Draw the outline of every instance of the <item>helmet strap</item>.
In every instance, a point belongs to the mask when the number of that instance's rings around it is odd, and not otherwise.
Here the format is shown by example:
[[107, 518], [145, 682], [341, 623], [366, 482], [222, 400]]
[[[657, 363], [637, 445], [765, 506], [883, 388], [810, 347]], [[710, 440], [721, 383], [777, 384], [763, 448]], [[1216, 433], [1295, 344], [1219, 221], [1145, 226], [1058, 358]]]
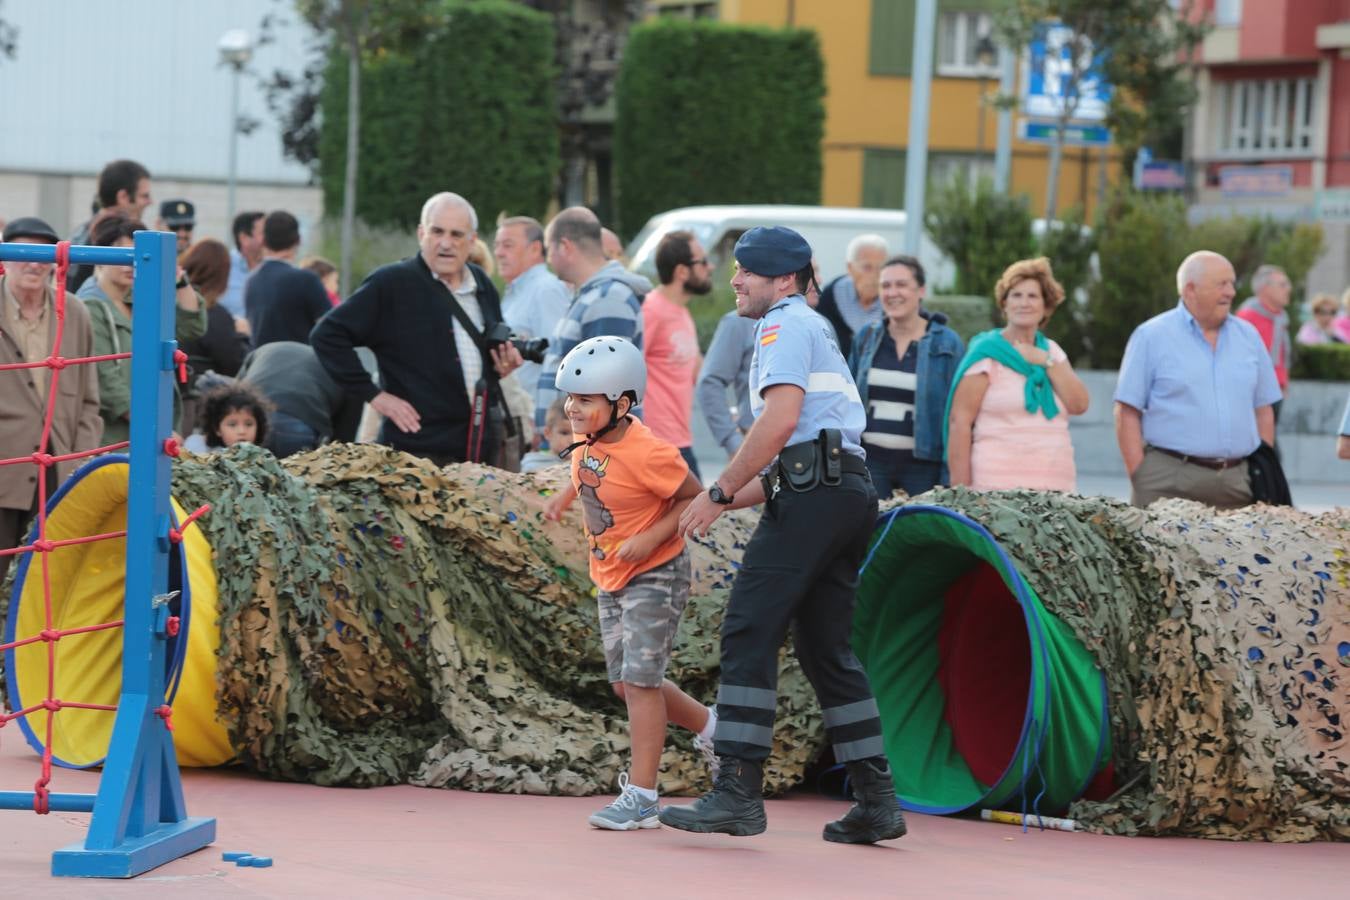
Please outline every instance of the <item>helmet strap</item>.
[[[557, 454], [560, 459], [568, 459], [575, 449], [582, 446], [591, 446], [617, 427], [620, 420], [617, 411], [618, 401], [611, 401], [611, 418], [609, 423], [598, 431], [592, 434], [588, 434], [586, 440], [574, 442]], [[627, 419], [630, 417], [626, 414], [622, 418]]]

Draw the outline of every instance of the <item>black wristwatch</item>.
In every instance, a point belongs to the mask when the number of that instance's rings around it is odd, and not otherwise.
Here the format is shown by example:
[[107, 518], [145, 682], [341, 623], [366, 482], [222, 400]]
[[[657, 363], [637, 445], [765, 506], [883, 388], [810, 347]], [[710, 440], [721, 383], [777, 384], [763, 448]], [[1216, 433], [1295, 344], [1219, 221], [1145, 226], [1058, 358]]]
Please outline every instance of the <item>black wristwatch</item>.
[[731, 505], [734, 499], [734, 495], [728, 496], [722, 489], [718, 483], [714, 482], [712, 486], [708, 489], [708, 495], [713, 502], [720, 505]]

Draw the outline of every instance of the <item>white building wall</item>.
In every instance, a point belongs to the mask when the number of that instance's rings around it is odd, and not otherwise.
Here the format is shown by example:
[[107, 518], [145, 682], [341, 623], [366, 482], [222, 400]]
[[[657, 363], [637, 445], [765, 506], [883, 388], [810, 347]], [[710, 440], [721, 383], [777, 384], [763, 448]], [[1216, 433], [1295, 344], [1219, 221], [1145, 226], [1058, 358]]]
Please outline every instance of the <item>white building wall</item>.
[[[7, 0], [3, 17], [19, 29], [15, 59], [0, 61], [0, 78], [5, 138], [0, 141], [0, 218], [39, 213], [65, 234], [88, 217], [96, 175], [108, 160], [125, 157], [141, 162], [152, 172], [154, 201], [183, 197], [197, 204], [198, 233], [225, 237], [232, 69], [218, 63], [217, 42], [228, 29], [243, 28], [256, 36], [265, 14], [295, 20], [289, 0]], [[275, 30], [276, 42], [258, 49], [240, 81], [240, 113], [261, 123], [251, 134], [238, 136], [238, 209], [286, 207], [311, 224], [322, 214], [317, 189], [310, 186], [308, 169], [284, 158], [277, 121], [267, 108], [259, 78], [281, 67], [297, 73], [308, 57], [308, 30], [294, 21]]]

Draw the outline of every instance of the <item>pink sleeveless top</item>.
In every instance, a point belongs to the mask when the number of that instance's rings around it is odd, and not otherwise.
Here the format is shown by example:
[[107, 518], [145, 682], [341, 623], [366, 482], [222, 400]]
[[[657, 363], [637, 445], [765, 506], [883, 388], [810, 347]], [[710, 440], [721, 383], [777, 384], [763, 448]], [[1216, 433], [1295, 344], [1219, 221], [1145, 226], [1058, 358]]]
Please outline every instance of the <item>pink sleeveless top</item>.
[[[972, 365], [964, 375], [985, 374], [989, 379], [989, 385], [974, 421], [971, 455], [972, 488], [979, 490], [998, 490], [1019, 488], [1073, 492], [1076, 486], [1076, 473], [1067, 415], [1062, 399], [1055, 395], [1061, 411], [1051, 420], [1041, 412], [1028, 413], [1025, 404], [1025, 377], [994, 360], [986, 358]], [[1055, 342], [1049, 341], [1049, 351], [1056, 364], [1068, 357]]]

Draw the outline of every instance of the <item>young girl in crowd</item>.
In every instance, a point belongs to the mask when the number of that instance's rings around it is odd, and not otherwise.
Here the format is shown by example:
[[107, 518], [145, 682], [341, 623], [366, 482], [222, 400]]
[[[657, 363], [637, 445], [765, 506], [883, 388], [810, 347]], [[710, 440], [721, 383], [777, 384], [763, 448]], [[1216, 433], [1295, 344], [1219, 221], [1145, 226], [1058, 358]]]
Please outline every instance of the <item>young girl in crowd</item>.
[[247, 442], [262, 446], [267, 434], [267, 401], [252, 387], [244, 382], [236, 382], [210, 390], [203, 399], [202, 428], [204, 435], [194, 434], [185, 444], [185, 448], [193, 452], [206, 453], [228, 448], [239, 442]]

